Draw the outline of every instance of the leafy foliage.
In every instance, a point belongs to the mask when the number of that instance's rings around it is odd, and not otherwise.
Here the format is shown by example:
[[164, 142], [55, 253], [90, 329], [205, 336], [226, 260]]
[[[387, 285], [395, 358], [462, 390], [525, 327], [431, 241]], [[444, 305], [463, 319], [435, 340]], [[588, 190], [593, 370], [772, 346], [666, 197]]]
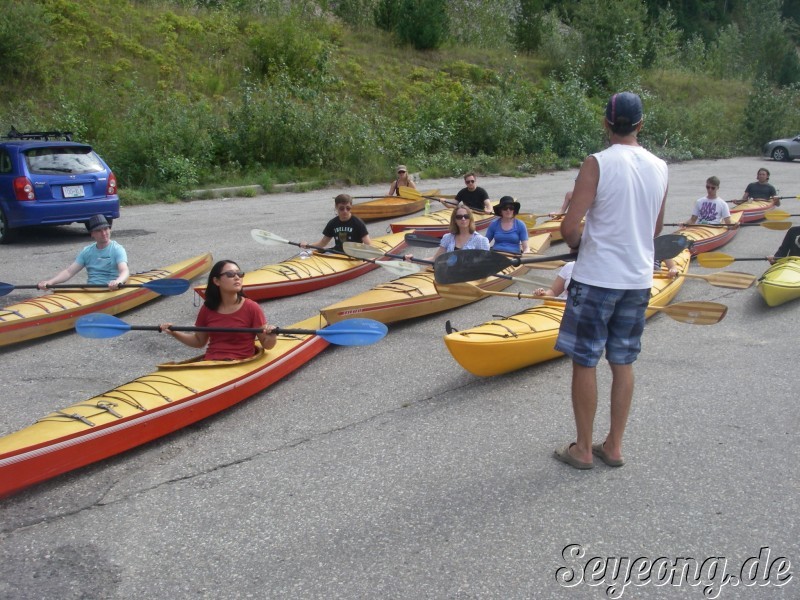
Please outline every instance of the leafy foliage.
[[[266, 184], [296, 179], [366, 181], [385, 177], [389, 165], [411, 162], [429, 174], [454, 175], [470, 170], [515, 174], [575, 164], [604, 145], [600, 118], [608, 93], [628, 88], [643, 95], [646, 117], [641, 142], [665, 158], [677, 160], [759, 151], [763, 141], [800, 132], [800, 62], [791, 38], [799, 29], [779, 0], [672, 2], [657, 0], [496, 0], [138, 0], [134, 4], [107, 0], [2, 0], [0, 39], [0, 129], [68, 129], [93, 144], [115, 170], [127, 202], [178, 195], [199, 184], [237, 179]], [[74, 81], [92, 82], [92, 94]], [[162, 190], [163, 194], [137, 191], [131, 188]]]
[[406, 17], [399, 20], [396, 30], [401, 40], [412, 45], [419, 50], [430, 50], [440, 47], [444, 42], [447, 36], [449, 28], [449, 20], [445, 0], [403, 0], [401, 11]]

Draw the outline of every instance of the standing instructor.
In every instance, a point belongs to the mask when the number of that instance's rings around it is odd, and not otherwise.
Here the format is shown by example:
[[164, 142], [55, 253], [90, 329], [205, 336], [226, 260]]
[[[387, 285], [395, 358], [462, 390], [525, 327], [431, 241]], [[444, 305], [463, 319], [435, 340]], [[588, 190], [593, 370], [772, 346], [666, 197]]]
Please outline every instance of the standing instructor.
[[[580, 168], [568, 209], [561, 226], [562, 237], [571, 248], [580, 248], [569, 287], [565, 311], [555, 348], [573, 358], [572, 401], [577, 433], [577, 441], [555, 450], [555, 458], [577, 469], [591, 469], [594, 454], [608, 466], [623, 466], [622, 441], [632, 400], [634, 384], [633, 365], [641, 349], [641, 340], [652, 283], [654, 256], [653, 238], [661, 232], [668, 185], [668, 169], [666, 163], [640, 146], [637, 137], [642, 125], [643, 113], [641, 100], [637, 94], [623, 92], [612, 96], [606, 105], [605, 124], [611, 145], [605, 150], [587, 157]], [[597, 402], [596, 367], [604, 351], [612, 373], [610, 408], [610, 429], [604, 441], [594, 444], [592, 438]], [[581, 221], [585, 216], [585, 225], [581, 234]]]

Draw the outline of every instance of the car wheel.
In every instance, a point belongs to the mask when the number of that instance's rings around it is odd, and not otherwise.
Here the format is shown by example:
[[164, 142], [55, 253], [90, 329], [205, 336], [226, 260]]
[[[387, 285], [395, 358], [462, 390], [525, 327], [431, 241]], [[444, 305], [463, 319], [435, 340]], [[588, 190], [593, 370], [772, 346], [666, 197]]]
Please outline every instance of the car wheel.
[[3, 210], [0, 208], [0, 244], [5, 244], [11, 242], [15, 234], [15, 232], [9, 227], [7, 218]]
[[772, 155], [773, 160], [778, 161], [786, 161], [790, 160], [787, 150], [783, 147], [779, 146], [772, 150], [771, 157]]

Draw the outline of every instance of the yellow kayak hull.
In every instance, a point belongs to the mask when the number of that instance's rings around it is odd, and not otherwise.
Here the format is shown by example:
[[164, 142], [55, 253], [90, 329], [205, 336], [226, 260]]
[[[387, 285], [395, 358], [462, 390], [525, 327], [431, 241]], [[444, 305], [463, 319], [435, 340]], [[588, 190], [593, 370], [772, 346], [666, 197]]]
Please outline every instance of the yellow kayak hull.
[[[82, 400], [43, 417], [30, 426], [0, 438], [0, 498], [52, 477], [106, 458], [153, 440], [221, 411], [259, 392], [309, 360], [328, 346], [328, 342], [316, 335], [279, 335], [276, 346], [266, 352], [262, 350], [253, 358], [240, 361], [206, 361], [198, 360], [162, 365], [155, 371], [87, 400]], [[318, 329], [327, 325], [318, 317], [314, 317], [291, 326], [293, 328]]]
[[756, 288], [768, 306], [775, 307], [800, 297], [800, 257], [786, 257], [781, 259], [767, 269], [759, 279]]
[[[367, 291], [324, 308], [320, 312], [329, 323], [334, 323], [350, 318], [370, 318], [386, 324], [429, 315], [459, 307], [478, 300], [468, 300], [442, 297], [436, 291], [433, 271], [426, 271], [409, 275], [378, 285]], [[512, 284], [510, 280], [492, 276], [472, 283], [485, 290], [500, 291]], [[521, 276], [529, 269], [523, 265], [519, 267], [512, 267], [501, 272], [503, 275]]]
[[[564, 310], [564, 303], [549, 300], [505, 318], [487, 322], [472, 328], [447, 334], [443, 339], [453, 358], [466, 370], [475, 375], [487, 377], [510, 372], [562, 356], [554, 348]], [[649, 306], [666, 306], [676, 295], [683, 283], [684, 278], [670, 279], [662, 275], [654, 277]], [[674, 260], [681, 272], [687, 272], [690, 260], [690, 252], [684, 251]], [[657, 311], [647, 310], [646, 317], [652, 316]]]
[[[246, 273], [243, 283], [243, 292], [251, 299], [259, 301], [301, 294], [331, 286], [355, 278], [379, 267], [371, 262], [352, 258], [338, 254], [315, 252], [306, 257], [300, 254], [279, 263], [265, 266]], [[406, 232], [372, 238], [372, 245], [386, 253], [401, 253], [406, 247], [404, 236]], [[202, 297], [205, 297], [205, 285], [195, 287], [195, 291]]]
[[[76, 289], [76, 291], [60, 291], [27, 299], [0, 309], [0, 347], [72, 329], [77, 319], [82, 316], [94, 312], [101, 312], [114, 315], [127, 311], [156, 298], [160, 295], [146, 288], [124, 288], [114, 291], [92, 291]], [[129, 276], [128, 283], [145, 283], [159, 279], [174, 278], [193, 279], [210, 270], [212, 259], [210, 252], [163, 268]]]

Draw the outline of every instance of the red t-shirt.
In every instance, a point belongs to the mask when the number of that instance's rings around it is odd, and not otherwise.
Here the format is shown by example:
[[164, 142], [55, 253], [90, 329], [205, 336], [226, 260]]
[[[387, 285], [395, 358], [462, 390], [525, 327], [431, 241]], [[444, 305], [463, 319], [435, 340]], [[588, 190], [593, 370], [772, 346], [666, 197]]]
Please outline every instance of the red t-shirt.
[[[221, 314], [208, 308], [204, 305], [200, 308], [195, 325], [199, 327], [250, 328], [260, 328], [267, 322], [259, 305], [246, 297], [237, 311], [230, 314]], [[254, 341], [255, 335], [251, 333], [238, 333], [210, 332], [209, 337], [209, 343], [205, 355], [205, 360], [212, 360], [241, 359], [251, 357], [255, 352]]]

